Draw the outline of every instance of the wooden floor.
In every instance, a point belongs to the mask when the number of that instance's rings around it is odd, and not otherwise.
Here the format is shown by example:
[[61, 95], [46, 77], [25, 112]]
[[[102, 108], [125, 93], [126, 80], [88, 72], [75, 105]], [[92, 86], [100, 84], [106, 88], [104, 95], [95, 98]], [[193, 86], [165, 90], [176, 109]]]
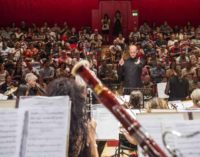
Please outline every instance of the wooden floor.
[[117, 149], [117, 147], [108, 147], [106, 146], [101, 156], [102, 157], [110, 157], [114, 155], [115, 155], [115, 153]]
[[[112, 146], [112, 147], [107, 145], [107, 143], [101, 156], [102, 157], [118, 157], [117, 154], [118, 152], [118, 147], [116, 146]], [[125, 153], [129, 155], [126, 155], [120, 155], [119, 157], [129, 157], [127, 156], [130, 155], [130, 157], [135, 156], [132, 154], [136, 154], [134, 152], [126, 151], [123, 152]]]

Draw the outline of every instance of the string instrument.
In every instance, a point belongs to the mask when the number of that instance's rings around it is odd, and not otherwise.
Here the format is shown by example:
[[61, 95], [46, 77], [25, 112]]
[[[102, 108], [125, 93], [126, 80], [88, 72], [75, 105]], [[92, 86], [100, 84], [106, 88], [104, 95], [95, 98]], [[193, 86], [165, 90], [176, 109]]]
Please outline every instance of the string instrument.
[[25, 96], [29, 96], [31, 93], [31, 95], [40, 96], [45, 96], [46, 94], [46, 92], [44, 88], [37, 83], [36, 82], [35, 87], [31, 87], [30, 85], [27, 85], [26, 92], [25, 91]]
[[107, 88], [103, 85], [99, 79], [89, 70], [89, 63], [86, 61], [82, 61], [78, 63], [77, 63], [72, 70], [72, 73], [75, 77], [75, 75], [79, 75], [93, 91], [98, 99], [102, 102], [102, 104], [106, 106], [114, 115], [121, 123], [131, 136], [135, 137], [134, 138], [143, 150], [144, 154], [148, 155], [150, 157], [167, 157], [167, 156], [164, 152], [152, 138], [144, 130], [138, 121], [134, 118], [128, 114], [128, 113], [123, 106], [121, 106], [115, 95]]
[[4, 95], [8, 96], [13, 95], [14, 95], [14, 94], [18, 89], [16, 82], [13, 81], [9, 83], [6, 83], [7, 87], [7, 89], [4, 93]]
[[37, 95], [43, 96], [47, 95], [45, 88], [40, 85], [41, 84], [36, 83], [37, 93]]
[[15, 87], [13, 86], [9, 88], [4, 94], [4, 95], [8, 96], [12, 94], [17, 91], [18, 87]]

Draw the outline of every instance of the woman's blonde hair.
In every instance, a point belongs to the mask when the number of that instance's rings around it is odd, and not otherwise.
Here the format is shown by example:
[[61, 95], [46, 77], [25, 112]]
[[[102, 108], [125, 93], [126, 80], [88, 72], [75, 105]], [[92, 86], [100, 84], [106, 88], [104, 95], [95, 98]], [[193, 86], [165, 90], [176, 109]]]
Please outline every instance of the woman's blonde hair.
[[191, 98], [195, 106], [196, 105], [198, 107], [200, 107], [200, 89], [198, 88], [196, 89], [194, 89], [191, 94]]
[[154, 98], [147, 102], [146, 106], [145, 107], [147, 110], [147, 112], [151, 112], [151, 109], [169, 109], [167, 102], [163, 99], [157, 97], [155, 98]]

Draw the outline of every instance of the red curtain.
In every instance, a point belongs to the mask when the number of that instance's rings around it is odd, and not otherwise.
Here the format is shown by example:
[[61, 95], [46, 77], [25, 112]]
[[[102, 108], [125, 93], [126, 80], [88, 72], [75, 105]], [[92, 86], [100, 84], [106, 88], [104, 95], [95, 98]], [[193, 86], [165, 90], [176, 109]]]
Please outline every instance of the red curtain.
[[151, 23], [154, 21], [157, 25], [161, 24], [166, 20], [169, 24], [174, 25], [185, 25], [187, 21], [191, 21], [192, 24], [196, 25], [200, 24], [200, 1], [198, 0], [133, 0], [133, 8], [135, 4], [138, 6], [139, 10], [139, 23], [142, 24], [145, 20]]
[[61, 24], [65, 21], [67, 21], [68, 22], [70, 26], [74, 26], [79, 28], [80, 26], [91, 25], [91, 10], [97, 8], [98, 6], [98, 0], [0, 0], [0, 25], [8, 25], [14, 22], [18, 23], [23, 20], [30, 24], [35, 23], [40, 25], [44, 23], [45, 21], [49, 23], [49, 24], [53, 24], [55, 22]]

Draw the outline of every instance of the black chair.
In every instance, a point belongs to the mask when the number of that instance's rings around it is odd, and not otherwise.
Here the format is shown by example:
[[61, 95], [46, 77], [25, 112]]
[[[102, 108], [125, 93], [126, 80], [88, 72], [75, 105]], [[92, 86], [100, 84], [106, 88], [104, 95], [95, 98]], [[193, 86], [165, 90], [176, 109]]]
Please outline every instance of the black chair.
[[123, 134], [119, 134], [119, 142], [117, 150], [116, 149], [115, 155], [111, 156], [113, 157], [117, 157], [124, 156], [130, 157], [130, 154], [126, 153], [125, 151], [137, 152], [137, 145], [130, 144], [126, 139], [124, 135]]

